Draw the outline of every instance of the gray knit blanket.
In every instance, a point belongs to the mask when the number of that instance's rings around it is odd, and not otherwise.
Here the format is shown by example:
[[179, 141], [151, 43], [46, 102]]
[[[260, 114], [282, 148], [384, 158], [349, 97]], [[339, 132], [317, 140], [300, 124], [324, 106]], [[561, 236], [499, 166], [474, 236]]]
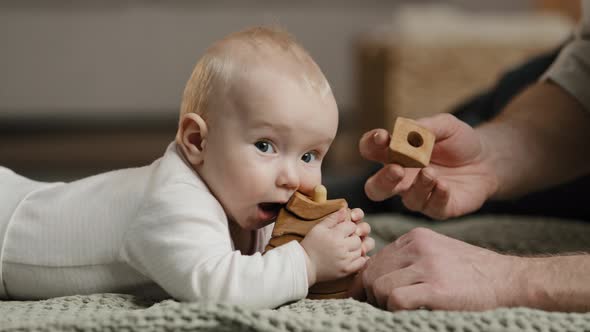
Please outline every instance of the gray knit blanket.
[[[427, 310], [388, 312], [354, 300], [303, 300], [272, 310], [250, 310], [235, 306], [203, 302], [185, 303], [169, 300], [159, 302], [123, 294], [95, 294], [84, 296], [72, 296], [40, 301], [0, 301], [0, 331], [120, 331], [170, 331], [174, 330], [219, 331], [473, 331], [590, 331], [590, 314], [548, 312], [524, 308], [504, 308], [483, 312], [456, 312]], [[475, 217], [452, 221], [436, 223], [395, 215], [368, 216], [367, 220], [371, 223], [378, 247], [382, 246], [416, 226], [423, 226], [462, 240], [498, 251], [520, 254], [532, 254], [589, 251], [590, 245], [590, 223], [543, 218], [503, 217]]]

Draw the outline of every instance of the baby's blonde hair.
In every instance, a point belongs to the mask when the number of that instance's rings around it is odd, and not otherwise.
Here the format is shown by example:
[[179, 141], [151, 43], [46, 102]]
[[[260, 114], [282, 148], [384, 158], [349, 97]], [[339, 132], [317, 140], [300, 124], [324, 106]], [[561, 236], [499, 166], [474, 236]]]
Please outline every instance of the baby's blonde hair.
[[[241, 66], [248, 66], [254, 62], [245, 60], [257, 59], [263, 56], [269, 55], [273, 51], [279, 51], [278, 55], [288, 57], [303, 69], [297, 72], [302, 75], [297, 78], [308, 88], [318, 93], [323, 97], [332, 93], [327, 80], [319, 67], [304, 48], [287, 32], [281, 28], [260, 26], [251, 28], [231, 34], [209, 47], [196, 65], [185, 87], [181, 105], [180, 116], [189, 113], [195, 113], [200, 115], [206, 120], [213, 88], [221, 88], [226, 89], [231, 78]], [[245, 49], [247, 58], [241, 54]]]

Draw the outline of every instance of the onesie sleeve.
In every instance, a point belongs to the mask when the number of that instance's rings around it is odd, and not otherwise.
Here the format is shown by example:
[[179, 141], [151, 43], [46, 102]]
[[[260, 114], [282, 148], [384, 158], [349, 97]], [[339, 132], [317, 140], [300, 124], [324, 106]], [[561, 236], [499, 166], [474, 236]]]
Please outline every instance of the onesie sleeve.
[[582, 0], [582, 19], [573, 37], [563, 48], [557, 58], [554, 62], [541, 78], [541, 80], [545, 80], [549, 79], [560, 86], [569, 93], [588, 111], [590, 111], [590, 73], [590, 1]]
[[127, 231], [121, 253], [124, 260], [133, 267], [157, 283], [174, 298], [184, 301], [207, 300], [234, 304], [254, 308], [273, 308], [290, 301], [301, 299], [306, 296], [308, 287], [304, 249], [295, 241], [270, 251], [263, 255], [259, 253], [250, 256], [244, 255], [233, 249], [226, 218], [221, 206], [212, 195], [191, 187], [191, 184], [180, 184], [173, 190], [158, 193], [147, 199], [148, 203], [143, 209], [137, 220]]

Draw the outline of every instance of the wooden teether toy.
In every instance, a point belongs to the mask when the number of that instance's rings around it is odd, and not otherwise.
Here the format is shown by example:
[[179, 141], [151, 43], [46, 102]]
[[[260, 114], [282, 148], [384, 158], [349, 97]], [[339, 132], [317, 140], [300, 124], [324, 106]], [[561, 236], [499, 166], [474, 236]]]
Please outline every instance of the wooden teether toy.
[[[318, 223], [330, 214], [337, 211], [342, 208], [347, 206], [347, 202], [343, 199], [339, 199], [327, 200], [327, 192], [324, 186], [320, 185], [315, 188], [312, 197], [307, 196], [299, 192], [294, 194], [283, 209], [281, 209], [274, 227], [271, 239], [265, 249], [266, 251], [294, 240], [300, 242], [311, 229]], [[317, 283], [309, 289], [308, 298], [315, 299], [324, 299], [345, 298], [347, 295], [347, 291], [352, 283], [354, 275], [335, 280]]]

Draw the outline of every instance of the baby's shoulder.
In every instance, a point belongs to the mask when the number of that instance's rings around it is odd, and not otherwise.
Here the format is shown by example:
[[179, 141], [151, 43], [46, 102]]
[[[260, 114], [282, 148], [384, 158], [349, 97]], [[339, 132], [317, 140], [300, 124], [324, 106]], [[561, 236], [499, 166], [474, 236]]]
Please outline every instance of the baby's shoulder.
[[157, 186], [161, 188], [185, 191], [208, 192], [208, 189], [201, 177], [183, 158], [178, 152], [173, 143], [168, 148], [164, 156], [152, 164], [152, 168], [151, 181]]
[[223, 210], [220, 204], [196, 171], [185, 163], [176, 151], [171, 145], [164, 156], [150, 166], [151, 170], [145, 180], [150, 182], [144, 198], [144, 206], [149, 207], [156, 206], [161, 209], [172, 209], [178, 211], [201, 211], [205, 209], [218, 212]]
[[154, 225], [158, 225], [162, 224], [171, 225], [183, 225], [192, 224], [196, 222], [202, 226], [209, 225], [223, 225], [227, 218], [221, 205], [210, 192], [192, 183], [177, 181], [172, 181], [152, 188], [146, 195], [142, 201], [136, 220], [135, 226], [147, 225], [149, 230]]
[[153, 185], [148, 197], [153, 199], [176, 203], [174, 205], [183, 204], [181, 203], [192, 204], [198, 202], [202, 204], [211, 204], [215, 205], [219, 203], [213, 194], [202, 183], [195, 181], [187, 181], [187, 179], [181, 178], [172, 178]]

